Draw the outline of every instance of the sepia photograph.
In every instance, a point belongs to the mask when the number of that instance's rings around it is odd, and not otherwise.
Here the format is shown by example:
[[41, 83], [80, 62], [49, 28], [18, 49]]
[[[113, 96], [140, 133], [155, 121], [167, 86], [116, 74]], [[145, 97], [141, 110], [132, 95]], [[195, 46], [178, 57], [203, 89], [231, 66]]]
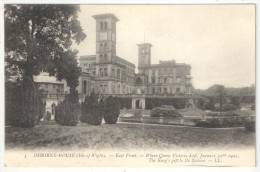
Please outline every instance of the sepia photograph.
[[4, 26], [4, 115], [4, 156], [3, 161], [5, 167], [164, 167], [189, 166], [222, 167], [256, 167], [256, 161], [256, 4], [250, 4], [134, 4], [4, 4], [3, 10]]

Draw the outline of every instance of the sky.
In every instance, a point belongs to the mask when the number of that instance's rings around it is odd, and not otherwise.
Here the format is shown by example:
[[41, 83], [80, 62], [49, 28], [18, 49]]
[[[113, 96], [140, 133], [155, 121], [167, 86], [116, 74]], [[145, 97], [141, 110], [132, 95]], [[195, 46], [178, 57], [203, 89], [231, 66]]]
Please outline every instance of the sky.
[[255, 5], [80, 5], [81, 11], [79, 14], [79, 19], [87, 37], [81, 44], [73, 47], [79, 50], [79, 56], [84, 55], [94, 55], [96, 46], [95, 20], [91, 17], [96, 14], [113, 13], [121, 20], [117, 24], [117, 55], [133, 63], [137, 66], [138, 62], [137, 44], [145, 42], [152, 44], [152, 64], [156, 64], [161, 60], [170, 60], [174, 59], [177, 63], [184, 63], [192, 65], [191, 74], [193, 78], [193, 84], [196, 89], [205, 89], [214, 84], [222, 84], [226, 87], [240, 87], [249, 86], [255, 82]]

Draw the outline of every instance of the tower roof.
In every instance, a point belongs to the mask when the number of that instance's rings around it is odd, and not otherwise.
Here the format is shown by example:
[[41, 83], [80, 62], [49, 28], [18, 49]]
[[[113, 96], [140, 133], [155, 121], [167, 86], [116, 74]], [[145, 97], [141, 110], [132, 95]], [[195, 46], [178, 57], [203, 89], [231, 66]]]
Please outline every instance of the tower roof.
[[93, 15], [92, 17], [97, 20], [98, 19], [111, 18], [112, 18], [116, 21], [120, 21], [119, 20], [113, 13], [107, 13], [103, 14]]
[[150, 43], [140, 43], [142, 44], [137, 44], [137, 46], [151, 46], [152, 48], [152, 44]]

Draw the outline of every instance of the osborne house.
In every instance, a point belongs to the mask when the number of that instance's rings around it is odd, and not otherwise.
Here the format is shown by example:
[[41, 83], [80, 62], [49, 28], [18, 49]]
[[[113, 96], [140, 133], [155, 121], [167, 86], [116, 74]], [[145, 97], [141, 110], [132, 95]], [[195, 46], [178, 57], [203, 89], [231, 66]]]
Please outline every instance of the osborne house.
[[81, 56], [79, 60], [80, 66], [82, 69], [82, 74], [79, 80], [78, 93], [82, 95], [89, 94], [93, 89], [97, 92], [105, 94], [158, 94], [165, 93], [169, 94], [182, 93], [191, 93], [192, 84], [191, 81], [191, 73], [190, 75], [191, 66], [183, 63], [177, 63], [173, 60], [169, 61], [160, 61], [159, 64], [151, 64], [151, 55], [152, 44], [148, 43], [137, 44], [138, 52], [138, 74], [135, 73], [135, 64], [132, 63], [120, 57], [116, 53], [116, 23], [120, 20], [113, 14], [101, 14], [92, 16], [96, 21], [96, 55], [89, 55]]
[[[150, 96], [166, 96], [191, 95], [192, 91], [192, 87], [191, 66], [183, 63], [178, 63], [174, 60], [166, 61], [159, 61], [159, 64], [151, 64], [152, 52], [152, 43], [143, 43], [137, 44], [138, 52], [138, 64], [137, 68], [139, 73], [135, 73], [135, 64], [134, 64], [116, 54], [116, 25], [119, 20], [114, 14], [109, 13], [105, 14], [94, 15], [93, 17], [96, 21], [96, 54], [80, 56], [79, 60], [79, 64], [82, 70], [79, 80], [79, 84], [77, 88], [81, 100], [87, 95], [89, 95], [93, 90], [97, 93], [101, 93], [104, 95], [131, 96], [133, 100], [132, 103], [132, 108], [145, 108], [145, 97]], [[45, 78], [41, 75], [35, 77], [35, 81], [39, 84], [44, 84], [48, 93], [47, 98], [51, 100], [52, 105], [57, 103], [60, 100], [59, 93], [62, 98], [68, 90], [65, 82], [63, 82], [63, 95], [61, 94], [61, 82], [56, 82], [51, 83], [38, 78]], [[53, 93], [57, 90], [56, 95]], [[60, 88], [58, 89], [52, 89], [54, 88]], [[52, 91], [50, 92], [49, 87]]]

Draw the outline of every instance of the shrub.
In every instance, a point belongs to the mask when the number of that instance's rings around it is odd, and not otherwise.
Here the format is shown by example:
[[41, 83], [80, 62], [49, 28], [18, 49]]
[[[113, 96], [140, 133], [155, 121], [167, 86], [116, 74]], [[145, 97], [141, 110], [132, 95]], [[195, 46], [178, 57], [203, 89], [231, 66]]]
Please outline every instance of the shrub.
[[182, 115], [178, 113], [178, 112], [173, 106], [169, 105], [164, 105], [161, 107], [156, 107], [152, 109], [150, 116], [153, 117], [172, 117], [176, 118], [177, 117], [181, 117]]
[[51, 113], [48, 111], [47, 110], [46, 116], [46, 120], [49, 121], [51, 120]]
[[86, 97], [83, 103], [82, 102], [81, 110], [81, 114], [80, 121], [84, 123], [87, 123], [91, 125], [100, 125], [102, 122], [102, 117], [104, 113], [105, 109], [104, 110], [105, 106], [104, 97], [101, 95], [96, 95], [94, 91], [92, 91], [90, 96], [86, 96]]
[[247, 131], [251, 132], [255, 132], [255, 122], [256, 124], [255, 120], [247, 120], [244, 122], [244, 126], [246, 130]]
[[137, 108], [134, 112], [134, 117], [141, 117], [142, 115], [142, 110], [137, 110]]
[[105, 101], [105, 112], [103, 114], [104, 119], [107, 124], [115, 124], [117, 122], [120, 112], [120, 105], [116, 97], [109, 96]]
[[44, 110], [44, 104], [43, 104], [41, 99], [41, 95], [38, 89], [35, 85], [32, 77], [25, 77], [24, 76], [23, 81], [14, 83], [6, 83], [6, 119], [12, 125], [18, 127], [32, 127], [36, 125], [43, 116]]
[[55, 121], [59, 124], [65, 126], [76, 126], [78, 122], [78, 118], [80, 115], [80, 106], [79, 102], [78, 95], [77, 93], [71, 93], [67, 95], [66, 95], [64, 101], [58, 104], [58, 105], [55, 109]]
[[243, 123], [241, 119], [240, 121], [239, 118], [232, 117], [230, 118], [212, 118], [208, 119], [205, 121], [200, 120], [196, 120], [194, 121], [195, 125], [195, 126], [199, 127], [214, 128], [218, 128], [235, 127], [242, 126]]
[[222, 108], [223, 108], [223, 111], [230, 111], [238, 109], [236, 108], [238, 107], [232, 104], [224, 104]]
[[173, 106], [177, 109], [181, 109], [185, 108], [187, 101], [186, 99], [182, 98], [146, 98], [145, 105], [146, 109], [153, 109], [155, 107], [160, 107], [164, 105], [169, 105]]
[[251, 109], [251, 110], [255, 110], [255, 104], [252, 104]]

